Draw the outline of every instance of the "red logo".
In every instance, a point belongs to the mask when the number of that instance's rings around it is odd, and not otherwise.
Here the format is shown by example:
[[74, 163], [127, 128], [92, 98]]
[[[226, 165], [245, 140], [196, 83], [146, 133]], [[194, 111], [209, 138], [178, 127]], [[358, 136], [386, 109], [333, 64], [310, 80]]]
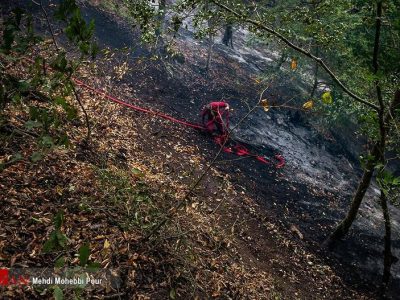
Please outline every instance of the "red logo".
[[7, 269], [0, 269], [0, 286], [5, 286], [9, 285], [9, 270]]
[[17, 285], [27, 285], [30, 283], [30, 279], [29, 276], [19, 275], [11, 275], [10, 277], [10, 273], [8, 269], [0, 269], [0, 286]]

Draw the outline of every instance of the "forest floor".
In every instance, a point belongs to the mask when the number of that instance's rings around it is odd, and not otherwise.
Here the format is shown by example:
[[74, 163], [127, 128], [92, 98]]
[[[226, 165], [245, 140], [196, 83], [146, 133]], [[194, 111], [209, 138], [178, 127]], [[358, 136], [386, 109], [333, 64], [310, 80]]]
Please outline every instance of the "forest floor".
[[[51, 150], [40, 162], [32, 163], [25, 159], [11, 165], [1, 173], [0, 180], [2, 210], [0, 216], [0, 267], [52, 267], [61, 255], [65, 257], [68, 267], [78, 265], [76, 254], [84, 243], [89, 243], [91, 251], [90, 259], [100, 263], [103, 268], [114, 270], [123, 280], [118, 287], [97, 287], [86, 290], [85, 298], [107, 296], [124, 299], [202, 299], [206, 298], [237, 299], [365, 299], [378, 297], [373, 288], [369, 291], [356, 274], [333, 259], [324, 259], [305, 242], [303, 234], [295, 225], [284, 224], [283, 209], [274, 209], [274, 203], [293, 198], [316, 197], [315, 201], [330, 199], [329, 205], [336, 205], [333, 194], [314, 196], [304, 186], [288, 183], [281, 172], [253, 161], [237, 161], [225, 154], [209, 172], [202, 182], [192, 193], [185, 208], [176, 212], [172, 220], [146, 242], [142, 240], [156, 223], [180, 201], [204, 170], [219, 148], [203, 133], [127, 109], [82, 89], [79, 94], [90, 117], [92, 133], [90, 143], [85, 142], [85, 125], [82, 117], [67, 132], [73, 146]], [[129, 73], [135, 77], [125, 77], [123, 53], [103, 54], [101, 62], [87, 65], [80, 71], [79, 78], [93, 86], [98, 87], [119, 98], [161, 111], [169, 110], [178, 114], [191, 107], [190, 101], [177, 109], [172, 99], [200, 99], [205, 102], [234, 93], [241, 99], [257, 98], [258, 83], [243, 73], [239, 67], [223, 62], [217, 65], [228, 68], [227, 72], [220, 70], [206, 79], [199, 69], [195, 86], [191, 81], [193, 69], [182, 68], [183, 73], [177, 80], [170, 80], [162, 62], [150, 57], [136, 60], [135, 65], [129, 65]], [[2, 132], [0, 160], [6, 161], [17, 151], [27, 158], [35, 149], [34, 137], [23, 133], [9, 136]], [[68, 238], [68, 249], [43, 255], [42, 248], [54, 226], [52, 220], [59, 210], [64, 212], [63, 232]], [[11, 287], [0, 291], [5, 297], [23, 299], [51, 297], [51, 291], [42, 291], [30, 287], [22, 289]], [[27, 110], [17, 110], [10, 106], [6, 110], [11, 126], [22, 128], [27, 116]], [[20, 76], [24, 73], [24, 67], [20, 65], [7, 70]], [[46, 55], [51, 54], [51, 45], [44, 43], [40, 51]], [[264, 196], [270, 193], [270, 207], [266, 207]], [[260, 181], [260, 172], [267, 173], [268, 180]], [[195, 117], [199, 111], [193, 110], [185, 115]], [[77, 291], [69, 290], [64, 294], [69, 297]], [[269, 149], [271, 155], [276, 149]]]
[[[125, 298], [129, 295], [138, 299], [192, 298], [305, 299], [362, 298], [367, 297], [343, 283], [340, 277], [326, 264], [293, 240], [292, 234], [282, 230], [241, 186], [232, 182], [233, 175], [212, 168], [202, 183], [193, 193], [185, 208], [174, 215], [173, 219], [147, 242], [140, 241], [164, 213], [180, 201], [190, 185], [205, 169], [210, 159], [203, 151], [217, 151], [213, 143], [206, 143], [203, 149], [197, 145], [204, 144], [205, 136], [195, 131], [132, 111], [81, 90], [82, 100], [90, 116], [93, 134], [89, 143], [84, 142], [86, 131], [84, 122], [77, 122], [68, 133], [72, 144], [71, 148], [53, 150], [37, 163], [21, 160], [6, 168], [1, 175], [2, 202], [0, 240], [0, 265], [4, 267], [52, 267], [61, 254], [71, 268], [79, 262], [75, 255], [83, 244], [90, 243], [91, 254], [90, 260], [100, 263], [102, 267], [115, 270], [123, 280], [117, 290], [90, 290], [91, 297], [106, 295]], [[22, 134], [2, 138], [2, 161], [16, 151], [28, 158], [35, 150], [34, 137]], [[44, 254], [42, 248], [54, 226], [52, 220], [59, 210], [64, 212], [62, 232], [69, 238], [67, 249]], [[51, 295], [51, 291], [9, 287], [0, 291], [5, 298], [32, 299]], [[24, 110], [16, 110], [10, 107], [7, 111], [9, 124], [22, 129], [27, 116]], [[107, 83], [83, 71], [80, 76], [92, 84], [106, 87]], [[123, 98], [127, 87], [119, 86], [114, 93]], [[9, 72], [22, 74], [24, 69], [13, 67]], [[64, 296], [74, 294], [73, 290]]]

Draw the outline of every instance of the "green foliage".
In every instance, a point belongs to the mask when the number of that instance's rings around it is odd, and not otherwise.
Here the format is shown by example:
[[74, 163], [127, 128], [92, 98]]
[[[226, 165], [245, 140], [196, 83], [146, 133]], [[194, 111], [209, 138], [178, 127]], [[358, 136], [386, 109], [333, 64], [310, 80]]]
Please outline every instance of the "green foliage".
[[[0, 49], [3, 54], [0, 66], [0, 118], [2, 122], [1, 126], [7, 126], [9, 117], [5, 107], [11, 107], [24, 113], [28, 113], [24, 126], [32, 136], [36, 138], [36, 150], [31, 154], [29, 159], [34, 163], [38, 162], [50, 151], [55, 147], [68, 147], [70, 144], [68, 136], [68, 124], [78, 118], [77, 109], [70, 99], [76, 98], [72, 86], [74, 85], [72, 78], [82, 63], [83, 59], [88, 56], [95, 57], [98, 47], [93, 41], [94, 22], [86, 23], [82, 16], [79, 8], [74, 0], [65, 0], [60, 2], [55, 14], [58, 19], [66, 22], [65, 33], [68, 38], [80, 51], [81, 55], [79, 59], [68, 59], [66, 53], [55, 45], [57, 52], [49, 58], [39, 55], [35, 56], [33, 61], [28, 68], [24, 68], [23, 78], [19, 78], [9, 72], [5, 67], [8, 64], [27, 63], [23, 56], [32, 51], [37, 46], [41, 46], [41, 38], [35, 35], [33, 29], [32, 16], [19, 8], [14, 10], [5, 20], [3, 25], [4, 29]], [[0, 171], [17, 161], [12, 159], [0, 166]]]
[[375, 141], [379, 140], [379, 130], [378, 117], [375, 112], [369, 111], [364, 111], [362, 112], [361, 112], [358, 118], [358, 121], [361, 126], [360, 130], [364, 135], [368, 136], [370, 140]]
[[322, 98], [322, 102], [326, 104], [332, 104], [333, 100], [333, 98], [330, 92], [328, 91], [329, 92], [324, 92], [321, 97]]
[[63, 292], [59, 286], [54, 286], [53, 291], [53, 295], [55, 300], [63, 300], [64, 298]]
[[152, 6], [151, 6], [147, 0], [124, 0], [125, 5], [129, 8], [129, 15], [135, 22], [141, 31], [141, 40], [146, 43], [154, 43], [157, 39], [157, 30], [159, 30], [161, 25], [159, 19], [160, 13]]
[[[24, 17], [25, 15], [24, 10], [17, 8], [5, 19], [4, 24], [4, 29], [2, 38], [3, 42], [0, 47], [0, 53], [9, 54], [12, 50], [17, 53], [23, 53], [28, 50], [28, 48], [40, 39], [33, 34], [32, 16]], [[21, 28], [23, 27], [26, 28], [24, 33]]]
[[[76, 299], [80, 299], [82, 292], [86, 285], [86, 279], [89, 274], [97, 272], [101, 266], [100, 263], [90, 261], [89, 259], [91, 250], [89, 244], [85, 244], [80, 247], [78, 251], [77, 256], [79, 260], [79, 266], [75, 266], [67, 267], [67, 263], [66, 258], [62, 256], [56, 260], [55, 264], [55, 268], [62, 269], [65, 277], [70, 278], [80, 278], [84, 282], [73, 287], [73, 293]], [[54, 292], [54, 296], [57, 291], [59, 297], [63, 297], [63, 292], [58, 285], [53, 286]]]
[[93, 20], [87, 25], [81, 14], [80, 10], [76, 10], [72, 16], [69, 20], [69, 23], [65, 30], [65, 32], [70, 41], [72, 41], [78, 45], [81, 52], [85, 55], [90, 55], [94, 58], [98, 52], [98, 48], [96, 44], [91, 41], [95, 27], [94, 20]]
[[[89, 260], [91, 250], [89, 244], [87, 243], [80, 247], [76, 255], [79, 260], [79, 266], [65, 268], [67, 267], [67, 258], [64, 256], [60, 256], [55, 262], [54, 267], [60, 270], [63, 269], [64, 275], [68, 278], [80, 277], [84, 283], [74, 287], [73, 291], [75, 296], [78, 297], [86, 285], [85, 282], [88, 273], [94, 273], [101, 267], [100, 263]], [[48, 254], [49, 252], [67, 248], [68, 239], [62, 232], [62, 228], [64, 221], [64, 215], [62, 211], [59, 211], [53, 218], [54, 229], [51, 233], [48, 240], [43, 244], [43, 252]], [[52, 287], [53, 289], [53, 294], [56, 299], [63, 299], [63, 290], [58, 286], [56, 285]]]
[[76, 3], [75, 0], [63, 0], [65, 1], [61, 1], [60, 4], [54, 14], [57, 19], [67, 22], [68, 18], [76, 11], [80, 9], [79, 8]]
[[88, 261], [90, 254], [90, 249], [88, 244], [84, 244], [86, 245], [81, 246], [79, 250], [79, 258], [80, 264], [83, 268], [88, 262]]
[[12, 155], [9, 161], [2, 163], [0, 163], [0, 172], [4, 170], [7, 167], [23, 159], [22, 155], [18, 152]]
[[144, 173], [134, 167], [130, 172], [125, 172], [121, 170], [113, 172], [108, 169], [101, 169], [97, 170], [100, 181], [107, 200], [115, 207], [120, 207], [122, 211], [126, 212], [121, 225], [126, 228], [137, 227], [144, 230], [152, 227], [157, 221], [161, 214], [161, 208], [157, 206], [150, 194], [149, 188], [143, 180]]
[[51, 233], [48, 240], [44, 243], [43, 248], [43, 252], [46, 253], [50, 252], [54, 250], [63, 249], [67, 246], [68, 238], [61, 232], [64, 217], [62, 211], [59, 211], [55, 216], [53, 221], [54, 225], [54, 229]]
[[66, 257], [62, 256], [56, 260], [55, 265], [56, 268], [61, 268], [65, 266], [66, 260], [65, 262], [65, 258]]
[[400, 191], [400, 176], [396, 176], [391, 172], [387, 170], [384, 165], [379, 164], [381, 165], [376, 166], [377, 172], [378, 172], [377, 176], [376, 181], [381, 190], [392, 203], [396, 205], [400, 205], [399, 201]]

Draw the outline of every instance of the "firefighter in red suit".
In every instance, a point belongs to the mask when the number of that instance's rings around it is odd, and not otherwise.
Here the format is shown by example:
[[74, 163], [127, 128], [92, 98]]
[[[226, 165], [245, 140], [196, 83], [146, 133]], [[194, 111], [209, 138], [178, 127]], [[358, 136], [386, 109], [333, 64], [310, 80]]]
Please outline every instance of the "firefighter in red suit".
[[226, 133], [229, 127], [229, 107], [228, 103], [224, 102], [212, 102], [203, 107], [201, 116], [203, 124], [207, 131], [212, 134], [222, 135]]

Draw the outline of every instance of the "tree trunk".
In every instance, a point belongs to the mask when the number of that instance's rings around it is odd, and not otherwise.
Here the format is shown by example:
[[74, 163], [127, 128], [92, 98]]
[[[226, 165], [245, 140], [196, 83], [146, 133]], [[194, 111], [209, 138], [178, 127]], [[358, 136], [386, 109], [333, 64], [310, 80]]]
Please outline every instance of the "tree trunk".
[[[375, 85], [379, 104], [379, 108], [377, 111], [379, 120], [380, 138], [378, 142], [377, 141], [369, 154], [373, 157], [367, 161], [363, 176], [353, 197], [351, 207], [346, 216], [339, 224], [331, 235], [324, 241], [323, 246], [332, 249], [337, 241], [345, 236], [348, 232], [353, 222], [356, 218], [358, 210], [368, 188], [376, 166], [379, 162], [384, 164], [384, 154], [386, 146], [386, 140], [389, 126], [391, 119], [391, 112], [396, 101], [397, 93], [396, 93], [388, 112], [385, 115], [385, 106], [383, 102], [380, 84], [379, 80], [375, 80]], [[376, 3], [376, 13], [375, 34], [372, 65], [374, 74], [377, 74], [379, 66], [378, 59], [380, 44], [381, 19], [382, 15], [382, 0]]]
[[[356, 191], [353, 197], [351, 206], [346, 216], [339, 224], [334, 231], [324, 242], [322, 246], [327, 248], [332, 249], [336, 242], [345, 236], [348, 232], [350, 228], [358, 213], [358, 210], [368, 188], [370, 184], [373, 175], [377, 160], [368, 161], [362, 177], [359, 183]], [[372, 150], [370, 154], [375, 157], [378, 147], [377, 143]]]
[[384, 247], [384, 265], [382, 282], [385, 287], [389, 283], [391, 266], [393, 262], [391, 248], [391, 224], [389, 211], [387, 203], [387, 198], [383, 191], [381, 190], [380, 202], [385, 222], [385, 226]]
[[324, 242], [321, 246], [332, 249], [335, 243], [340, 239], [346, 235], [356, 217], [360, 205], [371, 180], [374, 170], [374, 169], [378, 162], [383, 162], [384, 157], [386, 137], [389, 133], [389, 125], [396, 112], [396, 110], [400, 108], [400, 90], [396, 90], [393, 100], [386, 114], [383, 118], [379, 117], [380, 120], [383, 119], [383, 125], [380, 126], [381, 130], [381, 140], [375, 144], [369, 155], [375, 158], [367, 162], [365, 170], [356, 192], [353, 198], [351, 207], [346, 217], [339, 224], [334, 231]]
[[282, 50], [281, 56], [280, 57], [276, 65], [275, 67], [274, 65], [275, 72], [279, 71], [281, 67], [286, 61], [288, 57], [288, 56], [285, 50]]
[[227, 24], [225, 28], [224, 36], [223, 37], [222, 41], [226, 46], [230, 46], [233, 50], [233, 28], [232, 24]]
[[162, 12], [159, 16], [159, 21], [160, 23], [158, 28], [156, 28], [156, 36], [160, 37], [163, 33], [164, 32], [164, 28], [166, 12], [166, 0], [162, 0], [160, 1], [159, 2], [159, 8], [158, 6], [159, 11], [163, 11]]

